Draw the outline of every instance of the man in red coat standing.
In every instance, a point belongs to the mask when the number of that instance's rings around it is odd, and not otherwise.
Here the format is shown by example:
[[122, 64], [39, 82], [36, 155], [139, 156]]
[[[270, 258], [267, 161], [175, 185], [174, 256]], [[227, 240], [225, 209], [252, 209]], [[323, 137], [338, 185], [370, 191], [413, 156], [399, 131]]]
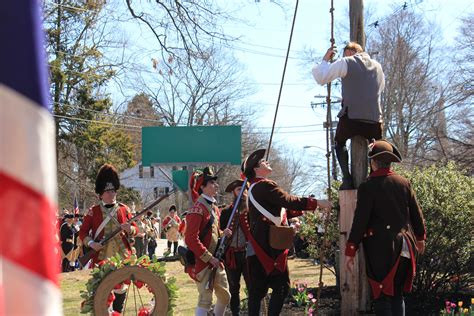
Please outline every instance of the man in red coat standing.
[[[84, 245], [99, 252], [93, 259], [93, 265], [102, 260], [112, 257], [118, 253], [125, 257], [131, 255], [131, 247], [129, 241], [129, 237], [134, 236], [138, 230], [135, 223], [131, 224], [127, 222], [132, 216], [129, 207], [116, 201], [117, 190], [120, 186], [119, 176], [114, 166], [105, 163], [100, 169], [97, 176], [95, 186], [95, 192], [99, 195], [100, 201], [98, 205], [93, 206], [85, 217], [79, 232], [79, 236]], [[118, 289], [114, 291], [115, 297], [113, 304], [113, 311], [122, 312], [124, 302], [126, 294], [124, 289]], [[118, 234], [103, 246], [98, 242], [103, 238], [118, 228], [121, 227], [123, 231]]]
[[[226, 307], [230, 301], [230, 296], [228, 284], [225, 271], [222, 262], [214, 256], [215, 251], [218, 246], [218, 240], [220, 236], [219, 222], [220, 212], [216, 204], [215, 198], [218, 189], [217, 178], [212, 172], [208, 166], [201, 173], [193, 174], [193, 180], [191, 184], [193, 193], [193, 197], [197, 197], [194, 205], [188, 212], [186, 216], [186, 223], [185, 242], [189, 249], [195, 256], [195, 265], [187, 268], [186, 270], [195, 282], [199, 293], [198, 302], [195, 312], [195, 316], [206, 316], [212, 304], [213, 291], [218, 299], [214, 307], [214, 315], [220, 316], [224, 315]], [[205, 289], [213, 267], [217, 269], [214, 281], [214, 289]], [[226, 235], [231, 235], [230, 230], [226, 230]]]
[[166, 234], [167, 243], [168, 251], [171, 252], [172, 244], [174, 248], [173, 253], [175, 257], [177, 250], [178, 246], [179, 234], [179, 228], [181, 223], [181, 219], [179, 217], [176, 213], [176, 207], [174, 204], [169, 207], [169, 214], [164, 218], [162, 223], [162, 227]]
[[366, 181], [359, 186], [357, 194], [357, 203], [351, 230], [345, 249], [346, 261], [346, 268], [351, 272], [354, 264], [354, 258], [361, 241], [366, 255], [366, 267], [367, 275], [374, 299], [376, 315], [405, 315], [405, 309], [403, 297], [403, 292], [410, 292], [416, 269], [416, 258], [417, 252], [423, 253], [425, 246], [426, 233], [423, 215], [409, 181], [391, 170], [391, 162], [401, 162], [402, 158], [396, 147], [386, 141], [380, 140], [369, 145], [369, 158], [372, 171]]

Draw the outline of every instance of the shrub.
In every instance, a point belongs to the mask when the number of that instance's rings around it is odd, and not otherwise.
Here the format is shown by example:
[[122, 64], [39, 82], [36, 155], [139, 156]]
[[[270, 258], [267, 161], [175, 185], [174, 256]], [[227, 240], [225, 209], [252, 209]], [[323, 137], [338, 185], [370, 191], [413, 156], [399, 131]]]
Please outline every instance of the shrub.
[[336, 271], [329, 266], [335, 266], [336, 260], [336, 252], [339, 248], [338, 244], [339, 240], [338, 213], [339, 208], [338, 201], [338, 192], [337, 188], [341, 183], [334, 183], [331, 193], [333, 204], [333, 208], [328, 218], [326, 235], [318, 233], [318, 227], [324, 227], [324, 215], [321, 213], [317, 213], [307, 212], [302, 218], [299, 234], [309, 243], [307, 250], [311, 258], [317, 261], [319, 261], [322, 248], [323, 238], [326, 238], [327, 243], [324, 249], [324, 254], [325, 258], [324, 262], [327, 268], [336, 275]]
[[452, 163], [442, 166], [434, 165], [427, 168], [409, 171], [400, 169], [398, 172], [409, 179], [415, 192], [426, 221], [427, 234], [426, 253], [418, 258], [417, 273], [414, 283], [414, 290], [410, 297], [416, 302], [416, 308], [428, 312], [437, 312], [442, 308], [446, 299], [472, 294], [468, 292], [474, 281], [472, 270], [474, 262], [473, 257], [474, 197], [474, 182], [472, 177], [467, 176]]

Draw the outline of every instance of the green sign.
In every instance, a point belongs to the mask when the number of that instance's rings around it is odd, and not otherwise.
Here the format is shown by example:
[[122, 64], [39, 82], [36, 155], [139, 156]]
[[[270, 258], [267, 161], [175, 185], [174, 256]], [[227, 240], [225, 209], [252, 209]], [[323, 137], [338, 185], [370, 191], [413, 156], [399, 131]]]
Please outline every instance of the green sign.
[[188, 177], [188, 171], [186, 170], [173, 170], [172, 173], [172, 179], [175, 184], [183, 191], [186, 192], [188, 189], [189, 178]]
[[241, 126], [192, 126], [188, 127], [142, 127], [142, 165], [147, 166], [154, 164], [173, 164], [175, 165], [219, 163], [225, 164], [240, 165], [241, 161]]

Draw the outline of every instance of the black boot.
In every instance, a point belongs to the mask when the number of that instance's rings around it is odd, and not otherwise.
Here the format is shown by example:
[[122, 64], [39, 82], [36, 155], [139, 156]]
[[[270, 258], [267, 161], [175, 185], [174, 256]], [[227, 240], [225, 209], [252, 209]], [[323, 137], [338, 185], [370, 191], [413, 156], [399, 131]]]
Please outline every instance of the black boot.
[[339, 189], [340, 190], [350, 190], [354, 189], [354, 187], [352, 177], [349, 170], [349, 157], [347, 149], [347, 147], [336, 144], [335, 148], [336, 154], [342, 173], [343, 177], [342, 182], [343, 182]]

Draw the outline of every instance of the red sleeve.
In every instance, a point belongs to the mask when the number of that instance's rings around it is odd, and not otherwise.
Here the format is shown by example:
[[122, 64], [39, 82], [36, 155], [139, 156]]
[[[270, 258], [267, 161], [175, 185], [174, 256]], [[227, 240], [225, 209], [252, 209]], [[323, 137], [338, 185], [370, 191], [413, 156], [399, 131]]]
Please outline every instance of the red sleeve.
[[93, 220], [92, 214], [92, 210], [89, 210], [89, 213], [85, 216], [82, 224], [80, 228], [79, 235], [79, 237], [83, 242], [85, 237], [89, 236], [89, 232], [92, 228], [92, 218]]
[[345, 255], [350, 257], [354, 257], [358, 249], [358, 246], [355, 244], [351, 242], [347, 242], [345, 250]]
[[179, 225], [181, 222], [181, 218], [180, 220], [179, 216], [176, 215], [175, 218], [176, 221]]
[[162, 223], [162, 228], [166, 228], [167, 225], [170, 220], [170, 217], [168, 216], [166, 216]]
[[199, 234], [201, 223], [203, 219], [203, 215], [195, 213], [191, 213], [186, 215], [186, 225], [185, 242], [189, 249], [194, 253], [197, 258], [201, 257], [207, 249], [202, 243], [199, 239]]
[[308, 198], [306, 208], [308, 210], [315, 210], [317, 208], [318, 204], [316, 199], [312, 198]]
[[[135, 229], [134, 234], [132, 231], [132, 236], [136, 235], [139, 229], [138, 230], [138, 226], [135, 221], [131, 222], [131, 226], [134, 227], [135, 227]], [[130, 220], [133, 216], [126, 208], [127, 220]]]
[[182, 234], [184, 233], [185, 227], [185, 222], [184, 220], [182, 221], [181, 222], [178, 228], [178, 232]]

